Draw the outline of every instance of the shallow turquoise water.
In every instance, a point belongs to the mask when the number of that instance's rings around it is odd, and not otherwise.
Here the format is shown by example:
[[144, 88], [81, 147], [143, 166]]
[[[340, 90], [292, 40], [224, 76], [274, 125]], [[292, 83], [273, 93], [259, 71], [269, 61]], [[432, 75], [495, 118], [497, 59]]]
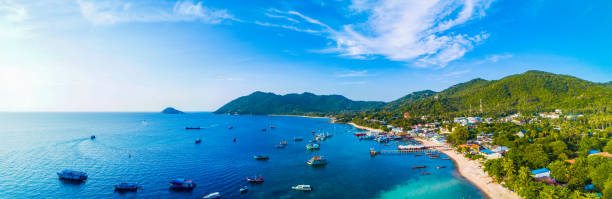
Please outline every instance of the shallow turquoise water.
[[[356, 131], [352, 127], [342, 124], [332, 124], [326, 119], [291, 117], [213, 115], [209, 113], [193, 113], [181, 115], [164, 115], [156, 113], [0, 113], [0, 198], [199, 198], [209, 193], [219, 191], [226, 198], [485, 198], [481, 192], [468, 182], [456, 174], [452, 161], [407, 155], [383, 155], [372, 158], [368, 154], [369, 147], [384, 148], [393, 148], [393, 146], [383, 146], [371, 141], [360, 141], [348, 131]], [[84, 183], [75, 185], [58, 180], [55, 173], [63, 169], [81, 170], [89, 174], [89, 179]], [[191, 192], [169, 192], [168, 181], [179, 177], [192, 179], [199, 185]], [[314, 152], [306, 151], [304, 147], [312, 137], [312, 130], [334, 133], [333, 137], [321, 143], [321, 150]], [[113, 185], [123, 181], [138, 182], [145, 188], [136, 193], [121, 194], [113, 191]], [[251, 185], [248, 194], [239, 194], [238, 189], [247, 184], [245, 177], [259, 173], [265, 177], [265, 182], [259, 185]], [[307, 166], [305, 162], [314, 155], [324, 155], [330, 162], [325, 168], [314, 168]], [[290, 187], [297, 184], [311, 184], [315, 190], [308, 193], [292, 191]], [[251, 157], [256, 154], [267, 154], [271, 158], [267, 161], [256, 161]], [[281, 141], [288, 141], [288, 146], [283, 149], [274, 148]], [[184, 126], [201, 126], [203, 130], [185, 130]], [[412, 170], [415, 165], [428, 165], [424, 170]], [[304, 142], [294, 142], [292, 137], [304, 137]], [[276, 129], [260, 130], [274, 124]], [[193, 143], [198, 137], [203, 140], [201, 144]], [[421, 172], [429, 172], [433, 175], [422, 176]], [[448, 166], [444, 169], [434, 169], [440, 165]], [[96, 135], [98, 139], [90, 140], [90, 135]]]

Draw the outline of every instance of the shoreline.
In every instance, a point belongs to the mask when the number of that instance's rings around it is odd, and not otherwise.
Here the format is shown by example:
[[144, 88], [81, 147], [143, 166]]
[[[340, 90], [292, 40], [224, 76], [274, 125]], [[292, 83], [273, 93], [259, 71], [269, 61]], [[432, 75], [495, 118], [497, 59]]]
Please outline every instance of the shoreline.
[[[459, 174], [464, 178], [468, 180], [471, 184], [475, 186], [481, 191], [489, 198], [494, 199], [522, 199], [517, 194], [505, 188], [501, 184], [493, 183], [492, 178], [487, 175], [477, 162], [464, 157], [462, 154], [459, 154], [453, 150], [438, 150], [446, 155], [453, 160], [455, 166]], [[346, 123], [353, 126], [356, 128], [368, 130], [378, 132], [382, 132], [382, 130], [358, 125], [352, 122]], [[430, 141], [419, 138], [414, 138], [419, 141], [425, 144], [435, 145]]]
[[[484, 193], [488, 197], [494, 199], [521, 199], [516, 193], [512, 192], [501, 185], [493, 182], [491, 177], [487, 175], [481, 167], [481, 164], [474, 160], [470, 160], [452, 149], [450, 150], [438, 150], [446, 155], [453, 160], [456, 167], [460, 175], [462, 176]], [[435, 145], [430, 141], [419, 138], [414, 138], [419, 141], [425, 144]]]
[[312, 118], [325, 119], [329, 119], [333, 120], [335, 119], [331, 117], [319, 116], [314, 116], [298, 115], [277, 115], [274, 114], [270, 115], [267, 116], [275, 116], [292, 117], [301, 117]]

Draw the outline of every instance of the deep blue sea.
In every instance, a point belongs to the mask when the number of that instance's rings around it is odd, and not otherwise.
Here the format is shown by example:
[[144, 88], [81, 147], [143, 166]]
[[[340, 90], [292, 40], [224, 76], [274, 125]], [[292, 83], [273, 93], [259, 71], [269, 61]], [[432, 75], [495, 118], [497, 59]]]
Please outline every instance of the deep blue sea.
[[[0, 113], [0, 198], [199, 198], [211, 192], [220, 192], [224, 198], [332, 198], [336, 199], [377, 198], [486, 198], [477, 188], [457, 174], [451, 160], [429, 159], [425, 156], [401, 155], [382, 155], [372, 158], [369, 154], [369, 148], [394, 148], [395, 143], [384, 146], [373, 141], [359, 141], [351, 132], [358, 131], [349, 125], [329, 123], [328, 119], [275, 116], [242, 116], [216, 115], [208, 113], [193, 113], [177, 115], [165, 115], [157, 113]], [[89, 173], [89, 180], [80, 184], [68, 183], [58, 180], [56, 173], [64, 169], [80, 170]], [[199, 185], [191, 192], [170, 192], [168, 182], [175, 178], [193, 179]], [[312, 137], [312, 131], [334, 133], [333, 137], [321, 143], [320, 151], [306, 151], [305, 146]], [[114, 184], [125, 181], [140, 183], [144, 188], [136, 193], [114, 193]], [[308, 167], [305, 162], [314, 155], [324, 155], [329, 161], [329, 165], [321, 168]], [[244, 178], [260, 173], [265, 179], [265, 183], [250, 186]], [[311, 184], [314, 190], [307, 193], [290, 190], [296, 184]], [[257, 154], [270, 155], [269, 161], [257, 161], [252, 158]], [[288, 141], [288, 146], [282, 150], [274, 147], [282, 141]], [[249, 192], [241, 195], [238, 190], [243, 185], [249, 185]], [[202, 130], [185, 130], [185, 126], [200, 126]], [[304, 137], [304, 142], [294, 142], [293, 137]], [[428, 165], [426, 169], [411, 169], [418, 165]], [[202, 138], [202, 144], [193, 143], [198, 138]], [[443, 169], [435, 169], [441, 165], [448, 167]], [[90, 139], [91, 134], [97, 136], [95, 140]], [[420, 175], [426, 171], [433, 175]], [[269, 129], [270, 124], [277, 128]], [[261, 128], [268, 128], [262, 133]]]

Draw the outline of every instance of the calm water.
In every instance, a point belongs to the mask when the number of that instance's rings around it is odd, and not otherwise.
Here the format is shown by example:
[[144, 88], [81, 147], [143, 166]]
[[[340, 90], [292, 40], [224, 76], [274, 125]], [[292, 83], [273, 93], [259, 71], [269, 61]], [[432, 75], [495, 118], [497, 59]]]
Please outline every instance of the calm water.
[[[165, 115], [154, 113], [0, 113], [0, 198], [199, 198], [209, 193], [218, 191], [226, 198], [471, 198], [485, 198], [482, 193], [455, 172], [452, 161], [405, 155], [383, 155], [372, 158], [367, 154], [370, 147], [383, 148], [392, 146], [383, 146], [371, 141], [359, 141], [348, 131], [356, 131], [352, 127], [342, 124], [332, 124], [325, 119], [289, 117], [245, 116], [214, 115], [207, 113], [195, 113], [180, 115]], [[63, 182], [57, 179], [56, 172], [65, 169], [83, 170], [90, 175], [86, 182], [77, 185]], [[169, 192], [168, 181], [180, 177], [192, 179], [199, 185], [191, 192]], [[312, 137], [312, 130], [331, 132], [334, 136], [321, 144], [321, 150], [315, 152], [305, 151], [305, 146]], [[136, 193], [121, 194], [113, 191], [113, 185], [121, 181], [138, 182], [145, 188]], [[245, 177], [261, 173], [266, 181], [259, 185], [249, 185], [250, 189], [247, 194], [238, 194], [239, 187], [246, 185]], [[325, 168], [311, 168], [304, 163], [314, 155], [324, 155], [330, 162]], [[290, 187], [297, 184], [311, 184], [315, 190], [308, 193], [292, 191]], [[271, 158], [267, 161], [255, 161], [252, 157], [256, 154], [267, 154]], [[274, 146], [285, 139], [289, 143], [286, 148], [277, 150]], [[184, 130], [184, 126], [202, 126], [202, 130]], [[414, 170], [410, 168], [417, 165], [428, 165], [428, 169]], [[304, 137], [304, 142], [294, 142], [292, 137]], [[261, 132], [270, 125], [275, 125], [275, 129]], [[198, 137], [203, 140], [201, 144], [193, 143]], [[445, 169], [434, 169], [439, 165], [445, 165]], [[433, 175], [423, 176], [421, 172], [429, 172]], [[96, 135], [98, 139], [90, 140], [90, 135]]]

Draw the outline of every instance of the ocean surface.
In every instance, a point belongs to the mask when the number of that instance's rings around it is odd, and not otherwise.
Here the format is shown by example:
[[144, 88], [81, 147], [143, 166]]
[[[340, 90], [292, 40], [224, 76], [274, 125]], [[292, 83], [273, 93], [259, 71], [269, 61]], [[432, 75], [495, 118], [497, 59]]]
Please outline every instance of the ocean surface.
[[[193, 113], [177, 115], [165, 115], [157, 113], [0, 113], [0, 198], [200, 198], [208, 193], [220, 192], [224, 198], [348, 198], [486, 198], [483, 193], [455, 172], [452, 160], [430, 159], [425, 156], [403, 155], [381, 155], [370, 158], [369, 147], [395, 149], [393, 142], [385, 146], [374, 141], [360, 141], [352, 134], [358, 130], [346, 124], [332, 124], [326, 119], [274, 116], [242, 116], [216, 115], [208, 113]], [[89, 179], [81, 185], [58, 180], [56, 173], [64, 169], [80, 170], [88, 173]], [[192, 192], [170, 192], [168, 182], [175, 178], [193, 179], [198, 185]], [[306, 151], [305, 146], [312, 137], [312, 131], [333, 133], [333, 137], [321, 143], [321, 149], [317, 151]], [[137, 182], [144, 188], [136, 193], [115, 193], [113, 185], [120, 182]], [[329, 164], [321, 169], [307, 166], [306, 161], [315, 155], [322, 155], [329, 160]], [[257, 174], [264, 176], [265, 182], [261, 184], [248, 184], [244, 178]], [[313, 192], [292, 191], [290, 187], [298, 184], [309, 184], [313, 186]], [[269, 161], [259, 161], [252, 159], [255, 154], [270, 155]], [[249, 193], [239, 194], [239, 187], [249, 185]], [[289, 144], [283, 149], [274, 148], [283, 140]], [[185, 130], [185, 126], [200, 126], [202, 130]], [[304, 142], [294, 142], [293, 137], [304, 137]], [[427, 169], [411, 169], [419, 165], [427, 165]], [[199, 137], [203, 143], [194, 144]], [[436, 169], [436, 166], [447, 166], [442, 169]], [[427, 171], [432, 175], [421, 175]], [[277, 128], [270, 129], [270, 124]], [[92, 134], [96, 139], [89, 139]]]

